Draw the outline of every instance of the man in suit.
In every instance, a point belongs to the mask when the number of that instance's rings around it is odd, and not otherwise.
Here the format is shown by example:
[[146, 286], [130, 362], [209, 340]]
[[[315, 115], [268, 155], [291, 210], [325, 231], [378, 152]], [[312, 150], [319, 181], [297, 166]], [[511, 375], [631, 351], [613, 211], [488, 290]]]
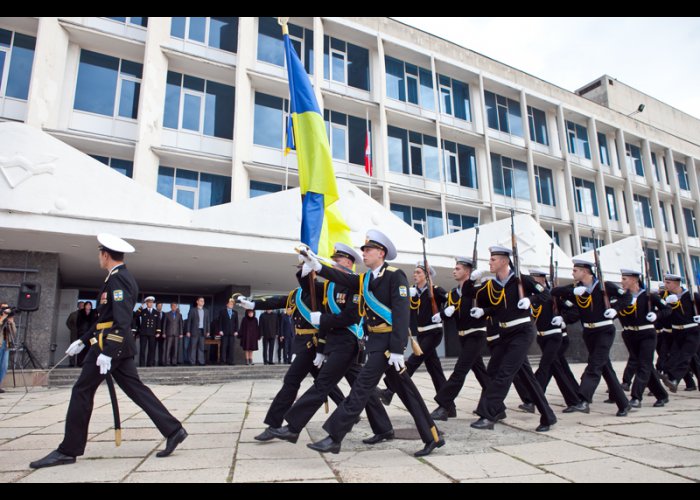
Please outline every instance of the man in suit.
[[156, 335], [160, 335], [161, 330], [160, 327], [159, 313], [154, 307], [155, 297], [149, 296], [145, 298], [146, 307], [142, 309], [137, 321], [140, 338], [139, 366], [155, 366], [155, 351]]
[[160, 331], [157, 331], [155, 337], [155, 342], [156, 346], [155, 350], [155, 354], [157, 366], [165, 366], [165, 351], [166, 341], [165, 334], [162, 328], [163, 319], [165, 314], [162, 310], [164, 304], [159, 302], [160, 303], [156, 303], [156, 310], [158, 318], [158, 323]]
[[162, 327], [162, 332], [165, 337], [165, 354], [164, 365], [177, 365], [178, 357], [178, 340], [183, 337], [184, 323], [182, 315], [179, 311], [177, 303], [171, 303], [171, 311], [163, 314]]
[[200, 296], [196, 301], [196, 307], [191, 309], [188, 316], [186, 324], [186, 336], [190, 338], [190, 350], [189, 354], [190, 364], [194, 364], [205, 365], [204, 348], [204, 339], [210, 335], [210, 314], [208, 310], [204, 308], [205, 298]]
[[[71, 312], [67, 319], [66, 324], [70, 332], [70, 339], [71, 343], [75, 342], [78, 338], [77, 327], [77, 321], [79, 313], [84, 309], [84, 301], [79, 301], [77, 304], [77, 308], [75, 311]], [[69, 363], [72, 368], [76, 365], [76, 357], [69, 357]]]
[[229, 298], [225, 309], [220, 312], [218, 318], [218, 335], [222, 338], [221, 358], [221, 362], [230, 365], [234, 365], [234, 340], [238, 335], [238, 317], [237, 313], [234, 309], [235, 302], [233, 298]]

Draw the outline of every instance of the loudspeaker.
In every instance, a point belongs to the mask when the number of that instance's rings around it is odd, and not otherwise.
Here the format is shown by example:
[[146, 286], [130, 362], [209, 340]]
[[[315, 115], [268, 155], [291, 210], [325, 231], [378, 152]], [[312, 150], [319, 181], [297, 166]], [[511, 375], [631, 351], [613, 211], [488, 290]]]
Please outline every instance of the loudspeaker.
[[17, 304], [17, 308], [21, 311], [34, 311], [38, 310], [41, 289], [41, 285], [37, 283], [23, 282], [21, 284]]

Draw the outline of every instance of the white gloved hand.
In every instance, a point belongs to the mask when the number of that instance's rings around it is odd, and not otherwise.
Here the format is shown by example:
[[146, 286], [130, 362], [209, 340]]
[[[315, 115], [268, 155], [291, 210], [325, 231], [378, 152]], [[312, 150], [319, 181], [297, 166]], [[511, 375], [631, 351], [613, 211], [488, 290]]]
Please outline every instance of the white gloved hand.
[[659, 294], [659, 288], [656, 286], [652, 286], [650, 290], [650, 293], [653, 294]]
[[111, 368], [111, 360], [112, 358], [101, 353], [97, 358], [96, 364], [100, 369], [100, 374], [104, 375], [108, 373]]
[[657, 316], [656, 313], [652, 312], [649, 312], [646, 316], [646, 320], [652, 323], [656, 321], [657, 320]]
[[85, 345], [81, 340], [76, 340], [69, 346], [65, 352], [70, 356], [74, 356], [78, 354], [84, 349]]
[[484, 308], [474, 307], [470, 309], [470, 313], [471, 317], [478, 319], [484, 316]]
[[525, 297], [525, 298], [520, 299], [517, 305], [518, 309], [525, 310], [530, 308], [531, 303], [529, 299], [530, 298]]
[[445, 316], [450, 317], [453, 315], [456, 309], [455, 306], [451, 305], [444, 309], [444, 312]]
[[700, 315], [697, 315], [693, 317], [693, 321], [696, 323], [700, 323]]
[[440, 313], [436, 313], [436, 314], [432, 316], [432, 323], [433, 323], [437, 324], [442, 322], [442, 319]]
[[244, 309], [249, 310], [254, 310], [255, 308], [255, 303], [252, 301], [245, 299], [243, 299], [239, 301], [239, 303]]
[[473, 270], [470, 276], [470, 279], [475, 282], [480, 280], [483, 277], [484, 273], [485, 272], [477, 269], [475, 270]]
[[296, 354], [293, 354], [291, 357], [290, 362], [293, 363], [296, 357]]
[[583, 286], [577, 286], [579, 287], [575, 287], [573, 291], [574, 295], [578, 296], [582, 296], [583, 294], [587, 292], [587, 287]]
[[397, 372], [404, 368], [405, 367], [405, 363], [403, 354], [400, 354], [390, 353], [390, 356], [388, 360], [388, 364], [394, 366]]
[[559, 327], [562, 326], [564, 322], [564, 320], [562, 316], [554, 316], [551, 321], [551, 325]]
[[411, 298], [414, 298], [418, 293], [417, 289], [415, 286], [411, 286], [409, 289], [409, 293]]
[[[305, 256], [300, 254], [300, 256], [303, 260], [306, 267], [310, 268], [312, 270], [317, 272], [321, 270], [321, 264], [317, 258], [312, 254], [310, 250], [307, 250], [307, 255]], [[304, 276], [303, 269], [302, 270], [302, 276]]]
[[320, 325], [320, 321], [322, 313], [318, 311], [315, 311], [310, 313], [311, 324], [316, 325], [314, 326]]
[[679, 300], [678, 296], [674, 294], [670, 294], [666, 297], [665, 302], [668, 304], [674, 304], [678, 302]]
[[611, 308], [607, 309], [606, 309], [604, 313], [604, 317], [608, 319], [613, 319], [617, 315], [617, 311], [615, 309]]
[[326, 361], [327, 357], [325, 354], [320, 353], [316, 353], [313, 363], [317, 368], [321, 368], [322, 364]]

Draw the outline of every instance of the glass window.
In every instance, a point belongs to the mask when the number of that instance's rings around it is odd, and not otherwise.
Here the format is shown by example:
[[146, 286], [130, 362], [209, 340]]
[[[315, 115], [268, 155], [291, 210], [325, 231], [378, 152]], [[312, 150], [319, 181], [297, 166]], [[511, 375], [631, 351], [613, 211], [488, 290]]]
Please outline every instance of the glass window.
[[456, 232], [464, 229], [468, 229], [474, 227], [478, 224], [478, 218], [472, 216], [462, 215], [454, 213], [448, 213], [448, 233]]
[[644, 177], [644, 169], [641, 157], [641, 152], [640, 148], [632, 144], [626, 143], [626, 156], [628, 163], [628, 168], [631, 173], [635, 173], [637, 176]]
[[[0, 96], [5, 96], [27, 101], [31, 75], [36, 41], [35, 37], [0, 29]], [[6, 81], [2, 78], [6, 74]]]
[[683, 213], [685, 221], [688, 237], [692, 237], [694, 238], [698, 237], [697, 222], [695, 217], [694, 210], [687, 208], [683, 208]]
[[432, 79], [432, 73], [428, 70], [409, 63], [405, 63], [389, 56], [385, 56], [386, 74], [387, 96], [391, 98], [405, 102], [409, 102], [430, 110], [434, 110], [434, 101]]
[[385, 57], [386, 73], [387, 97], [402, 101], [406, 101], [405, 90], [405, 83], [404, 66], [403, 62], [387, 56]]
[[411, 207], [394, 203], [390, 203], [390, 208], [391, 212], [401, 219], [407, 224], [411, 225], [412, 223], [411, 211]]
[[286, 100], [258, 92], [256, 92], [255, 97], [254, 122], [254, 144], [282, 149], [283, 145], [283, 137], [284, 117], [283, 106], [286, 106]]
[[634, 194], [633, 198], [634, 204], [635, 215], [637, 222], [644, 225], [644, 227], [650, 228], [654, 227], [653, 223], [653, 219], [651, 211], [651, 207], [648, 198], [637, 194]]
[[611, 165], [607, 142], [607, 138], [605, 134], [598, 132], [597, 135], [599, 147], [599, 151], [601, 164], [609, 166]]
[[440, 180], [439, 165], [439, 152], [437, 146], [437, 138], [426, 135], [423, 135], [423, 146], [422, 150], [423, 154], [423, 161], [425, 169], [425, 174], [426, 178], [438, 181]]
[[530, 199], [528, 175], [527, 170], [527, 166], [524, 162], [492, 153], [491, 156], [494, 181], [494, 192], [501, 195], [526, 200]]
[[589, 215], [599, 216], [595, 186], [592, 182], [582, 179], [574, 177], [573, 180], [574, 185], [576, 210], [577, 212]]
[[659, 204], [664, 230], [666, 232], [670, 231], [669, 230], [668, 223], [664, 203], [660, 201]]
[[347, 73], [348, 77], [347, 82], [350, 86], [364, 90], [370, 91], [369, 56], [369, 50], [347, 42]]
[[268, 194], [282, 191], [284, 188], [284, 186], [276, 184], [259, 181], [250, 180], [250, 192], [249, 197], [252, 198]]
[[676, 169], [679, 185], [680, 189], [689, 190], [689, 185], [688, 176], [687, 172], [686, 165], [680, 162], [674, 161]]
[[692, 270], [693, 268], [693, 280], [694, 286], [700, 284], [700, 257], [694, 255], [690, 255]]
[[109, 19], [126, 24], [130, 24], [143, 27], [147, 27], [147, 23], [148, 17], [106, 17]]
[[523, 137], [522, 120], [519, 102], [493, 93], [489, 91], [485, 91], [485, 96], [487, 112], [487, 119], [489, 128], [502, 131], [503, 132]]
[[89, 155], [93, 158], [101, 162], [115, 170], [125, 176], [132, 178], [133, 176], [133, 163], [132, 161], [106, 157], [98, 155]]
[[324, 37], [324, 79], [345, 83], [350, 86], [364, 90], [369, 90], [369, 50], [326, 35]]
[[597, 237], [594, 242], [593, 238], [581, 236], [581, 245], [583, 253], [591, 251], [595, 248], [599, 248], [603, 245], [603, 241]]
[[605, 188], [608, 213], [609, 220], [615, 221], [619, 221], [619, 217], [615, 195], [614, 189], [610, 186], [606, 186]]
[[427, 210], [427, 217], [428, 233], [427, 237], [431, 238], [443, 235], [444, 233], [443, 225], [442, 220], [442, 215], [440, 211], [432, 210]]
[[407, 174], [409, 173], [408, 148], [408, 134], [406, 130], [395, 127], [389, 125], [387, 128], [388, 130], [388, 142], [389, 164], [390, 171]]
[[528, 116], [530, 132], [530, 139], [535, 142], [545, 145], [548, 145], [548, 138], [546, 120], [546, 115], [544, 111], [528, 106]]
[[[284, 45], [282, 32], [282, 28], [274, 17], [259, 17], [258, 32], [257, 60], [263, 61], [284, 67], [285, 63]], [[288, 25], [290, 39], [296, 51], [308, 74], [313, 74], [313, 31], [290, 23]]]
[[552, 171], [549, 169], [535, 165], [534, 168], [537, 196], [538, 203], [539, 203], [551, 206], [556, 206], [554, 191]]
[[[647, 247], [645, 257], [649, 265], [650, 279], [656, 281], [661, 281], [661, 264], [657, 249]], [[645, 272], [647, 270], [642, 270]]]
[[438, 75], [440, 102], [440, 111], [445, 114], [467, 121], [471, 121], [470, 101], [468, 84], [459, 81], [443, 75]]
[[588, 137], [587, 128], [567, 120], [566, 122], [567, 130], [569, 152], [572, 154], [589, 159], [591, 158]]
[[654, 175], [656, 181], [660, 183], [660, 174], [659, 167], [656, 155], [654, 152], [651, 152], [651, 159], [653, 167]]
[[370, 135], [370, 143], [371, 141], [371, 122], [368, 122], [365, 118], [361, 118], [350, 115], [348, 115], [348, 136], [349, 162], [355, 164], [364, 166], [365, 158], [365, 151], [367, 131], [369, 127]]
[[237, 51], [238, 31], [238, 17], [173, 17], [171, 23], [171, 36], [208, 45], [208, 46], [234, 53]]
[[420, 80], [420, 90], [421, 100], [420, 104], [424, 109], [435, 110], [433, 87], [432, 78], [432, 73], [428, 70], [423, 68], [419, 68]]
[[158, 192], [163, 195], [191, 209], [214, 206], [230, 202], [231, 178], [229, 177], [182, 169], [175, 169], [170, 167], [160, 166], [158, 177]]
[[476, 156], [475, 149], [469, 146], [458, 144], [457, 146], [460, 177], [459, 181], [460, 185], [476, 189], [478, 188], [477, 171]]

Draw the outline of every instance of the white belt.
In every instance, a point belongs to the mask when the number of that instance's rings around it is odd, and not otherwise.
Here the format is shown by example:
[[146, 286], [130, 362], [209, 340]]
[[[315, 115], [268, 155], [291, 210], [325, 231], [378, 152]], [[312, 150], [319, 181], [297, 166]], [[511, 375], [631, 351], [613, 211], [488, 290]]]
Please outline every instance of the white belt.
[[603, 326], [612, 325], [613, 325], [613, 320], [605, 320], [603, 321], [591, 323], [582, 323], [583, 327], [586, 328], [595, 328]]
[[665, 328], [660, 328], [658, 331], [658, 333], [671, 333], [672, 331], [671, 329]]
[[699, 325], [695, 323], [691, 323], [693, 324], [676, 325], [672, 325], [672, 329], [675, 329], [682, 330], [691, 328], [696, 327]]
[[559, 333], [561, 333], [561, 329], [559, 328], [554, 328], [556, 329], [552, 329], [545, 331], [539, 331], [537, 332], [538, 336], [544, 336]]
[[480, 328], [473, 328], [465, 330], [462, 330], [458, 331], [458, 335], [461, 336], [469, 335], [470, 334], [478, 331], [479, 332], [484, 332], [487, 330], [486, 329], [482, 327]]
[[487, 335], [486, 339], [489, 343], [490, 342], [499, 338], [500, 338], [500, 334], [496, 334], [496, 335], [488, 337]]
[[499, 322], [499, 324], [498, 324], [500, 328], [509, 328], [518, 325], [530, 322], [531, 321], [530, 317], [523, 317], [525, 318], [521, 318], [507, 322]]
[[654, 325], [652, 324], [646, 324], [648, 325], [630, 326], [623, 327], [623, 330], [628, 331], [640, 331], [644, 330], [655, 329]]
[[440, 323], [436, 323], [438, 324], [433, 324], [428, 326], [422, 327], [417, 327], [418, 332], [421, 333], [435, 329], [442, 328], [444, 324]]

